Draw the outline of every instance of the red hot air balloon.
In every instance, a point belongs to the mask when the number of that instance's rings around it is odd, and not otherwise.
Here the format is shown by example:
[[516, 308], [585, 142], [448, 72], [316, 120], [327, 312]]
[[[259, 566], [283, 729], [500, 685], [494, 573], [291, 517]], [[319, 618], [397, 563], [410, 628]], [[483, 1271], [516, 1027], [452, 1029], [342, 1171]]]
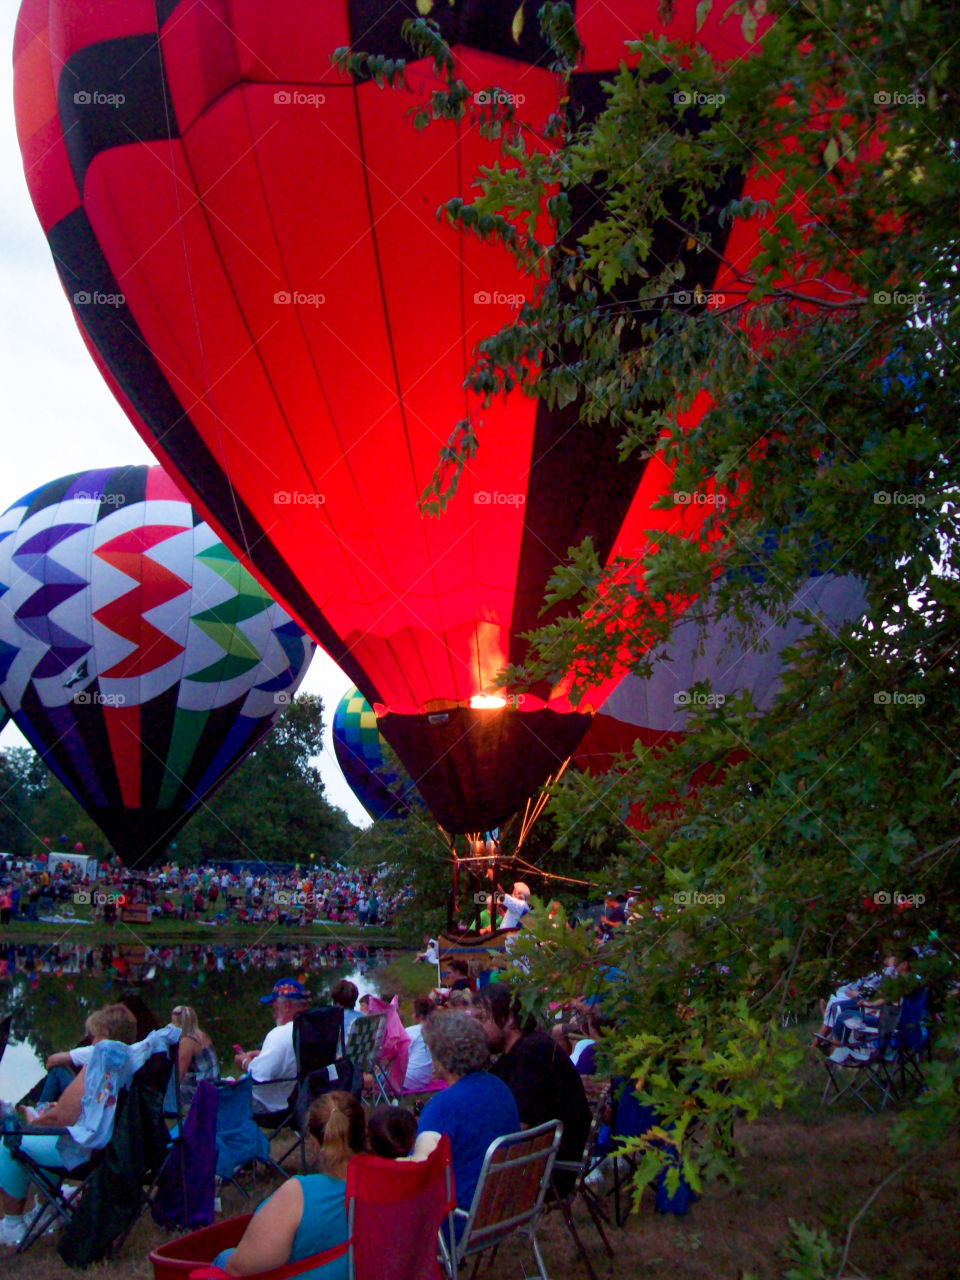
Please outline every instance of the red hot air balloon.
[[[535, 689], [517, 706], [489, 693], [503, 664], [523, 659], [522, 633], [535, 625], [549, 571], [588, 534], [601, 554], [642, 550], [644, 529], [699, 529], [703, 509], [650, 511], [670, 476], [660, 460], [618, 465], [616, 433], [581, 425], [574, 405], [557, 411], [515, 393], [485, 409], [463, 386], [476, 341], [504, 323], [533, 287], [502, 250], [436, 222], [436, 207], [457, 193], [470, 199], [472, 175], [494, 156], [472, 116], [415, 132], [408, 109], [440, 85], [426, 62], [408, 67], [413, 96], [335, 73], [329, 55], [340, 45], [406, 58], [400, 23], [417, 14], [416, 0], [288, 0], [281, 8], [253, 0], [128, 0], [91, 6], [84, 0], [23, 0], [15, 47], [17, 119], [30, 190], [81, 331], [106, 380], [140, 432], [240, 556], [337, 660], [378, 712], [381, 727], [439, 821], [451, 831], [486, 829], [505, 819], [571, 753], [603, 695], [575, 709], [561, 687]], [[533, 3], [517, 25], [517, 0], [450, 0], [432, 8], [462, 77], [477, 94], [493, 84], [514, 97], [519, 115], [535, 132], [558, 105], [558, 89]], [[657, 32], [697, 40], [721, 60], [750, 52], [737, 23], [721, 25], [718, 5], [698, 31], [696, 0], [677, 0], [669, 28], [662, 25], [655, 0], [577, 5], [576, 21], [587, 55], [569, 90], [575, 106], [596, 111], [603, 75], [618, 67], [626, 40]], [[417, 505], [453, 425], [469, 415], [482, 422], [481, 443], [441, 519], [424, 519]], [[654, 251], [661, 260], [684, 260], [689, 289], [743, 288], [717, 276], [717, 257], [696, 252], [665, 223]], [[713, 228], [716, 246], [748, 262], [754, 233]]]

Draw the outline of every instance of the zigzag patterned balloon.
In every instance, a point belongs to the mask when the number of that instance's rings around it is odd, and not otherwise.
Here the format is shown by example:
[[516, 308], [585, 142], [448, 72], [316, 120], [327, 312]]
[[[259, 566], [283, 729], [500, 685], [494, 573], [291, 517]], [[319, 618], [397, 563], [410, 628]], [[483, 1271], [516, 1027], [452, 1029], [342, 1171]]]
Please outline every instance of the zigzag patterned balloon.
[[27, 495], [0, 516], [0, 697], [24, 735], [99, 825], [128, 865], [144, 865], [155, 859], [201, 801], [256, 744], [290, 700], [307, 670], [313, 643], [234, 558], [159, 467], [132, 467], [69, 475]]

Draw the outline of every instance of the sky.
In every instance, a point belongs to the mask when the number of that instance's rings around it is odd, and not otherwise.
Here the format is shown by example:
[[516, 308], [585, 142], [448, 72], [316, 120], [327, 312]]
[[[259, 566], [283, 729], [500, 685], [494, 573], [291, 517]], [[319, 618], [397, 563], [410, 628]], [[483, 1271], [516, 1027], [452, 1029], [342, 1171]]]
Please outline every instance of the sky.
[[[3, 441], [0, 468], [0, 511], [36, 487], [64, 475], [94, 468], [151, 463], [155, 461], [104, 383], [80, 337], [27, 191], [15, 129], [12, 102], [12, 50], [18, 0], [0, 0], [0, 173], [0, 299], [0, 421]], [[329, 800], [360, 826], [370, 821], [344, 779], [335, 758], [330, 731], [334, 708], [351, 683], [327, 655], [318, 650], [300, 689], [322, 696], [327, 724], [323, 753], [317, 761]], [[24, 739], [11, 723], [0, 733], [0, 748], [24, 745]]]

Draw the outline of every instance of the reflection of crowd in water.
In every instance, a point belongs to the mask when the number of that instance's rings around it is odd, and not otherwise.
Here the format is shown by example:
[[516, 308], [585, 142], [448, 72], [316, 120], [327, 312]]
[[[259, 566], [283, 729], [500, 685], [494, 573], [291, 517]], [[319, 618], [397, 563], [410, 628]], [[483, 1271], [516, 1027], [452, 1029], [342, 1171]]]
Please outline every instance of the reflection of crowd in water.
[[183, 973], [213, 973], [236, 969], [242, 972], [265, 970], [315, 971], [350, 966], [361, 975], [384, 960], [384, 953], [378, 948], [337, 944], [281, 944], [240, 947], [181, 944], [156, 948], [144, 945], [101, 945], [26, 943], [0, 947], [0, 978], [49, 974], [68, 979], [75, 976], [108, 974], [132, 982], [149, 982], [164, 971]]
[[170, 862], [146, 872], [131, 872], [118, 863], [102, 864], [95, 884], [81, 875], [77, 867], [60, 862], [52, 872], [37, 864], [18, 865], [0, 860], [0, 907], [5, 923], [19, 919], [38, 920], [46, 913], [69, 914], [79, 905], [92, 907], [95, 915], [112, 922], [124, 909], [140, 908], [146, 917], [191, 921], [289, 925], [325, 921], [336, 924], [365, 925], [388, 924], [410, 895], [410, 889], [388, 890], [383, 869], [367, 872], [322, 866], [305, 869], [295, 866], [273, 869], [227, 867], [211, 865], [189, 868]]

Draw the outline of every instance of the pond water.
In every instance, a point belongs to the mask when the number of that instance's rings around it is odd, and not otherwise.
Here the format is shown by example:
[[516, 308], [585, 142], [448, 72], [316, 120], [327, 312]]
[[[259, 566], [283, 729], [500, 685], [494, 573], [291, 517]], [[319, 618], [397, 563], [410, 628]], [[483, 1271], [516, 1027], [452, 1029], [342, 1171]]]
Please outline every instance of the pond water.
[[297, 977], [322, 1004], [331, 986], [342, 977], [352, 980], [362, 994], [380, 994], [377, 969], [399, 953], [374, 947], [292, 942], [235, 946], [204, 943], [148, 947], [142, 945], [22, 944], [0, 946], [0, 1015], [13, 1014], [11, 1042], [0, 1060], [0, 1098], [17, 1101], [44, 1073], [43, 1062], [48, 1054], [73, 1047], [82, 1041], [85, 1018], [96, 1008], [123, 1000], [141, 1016], [163, 1026], [177, 1004], [194, 1006], [200, 1025], [213, 1039], [225, 1073], [230, 1070], [233, 1043], [255, 1049], [273, 1024], [270, 1007], [259, 1003], [280, 977]]

